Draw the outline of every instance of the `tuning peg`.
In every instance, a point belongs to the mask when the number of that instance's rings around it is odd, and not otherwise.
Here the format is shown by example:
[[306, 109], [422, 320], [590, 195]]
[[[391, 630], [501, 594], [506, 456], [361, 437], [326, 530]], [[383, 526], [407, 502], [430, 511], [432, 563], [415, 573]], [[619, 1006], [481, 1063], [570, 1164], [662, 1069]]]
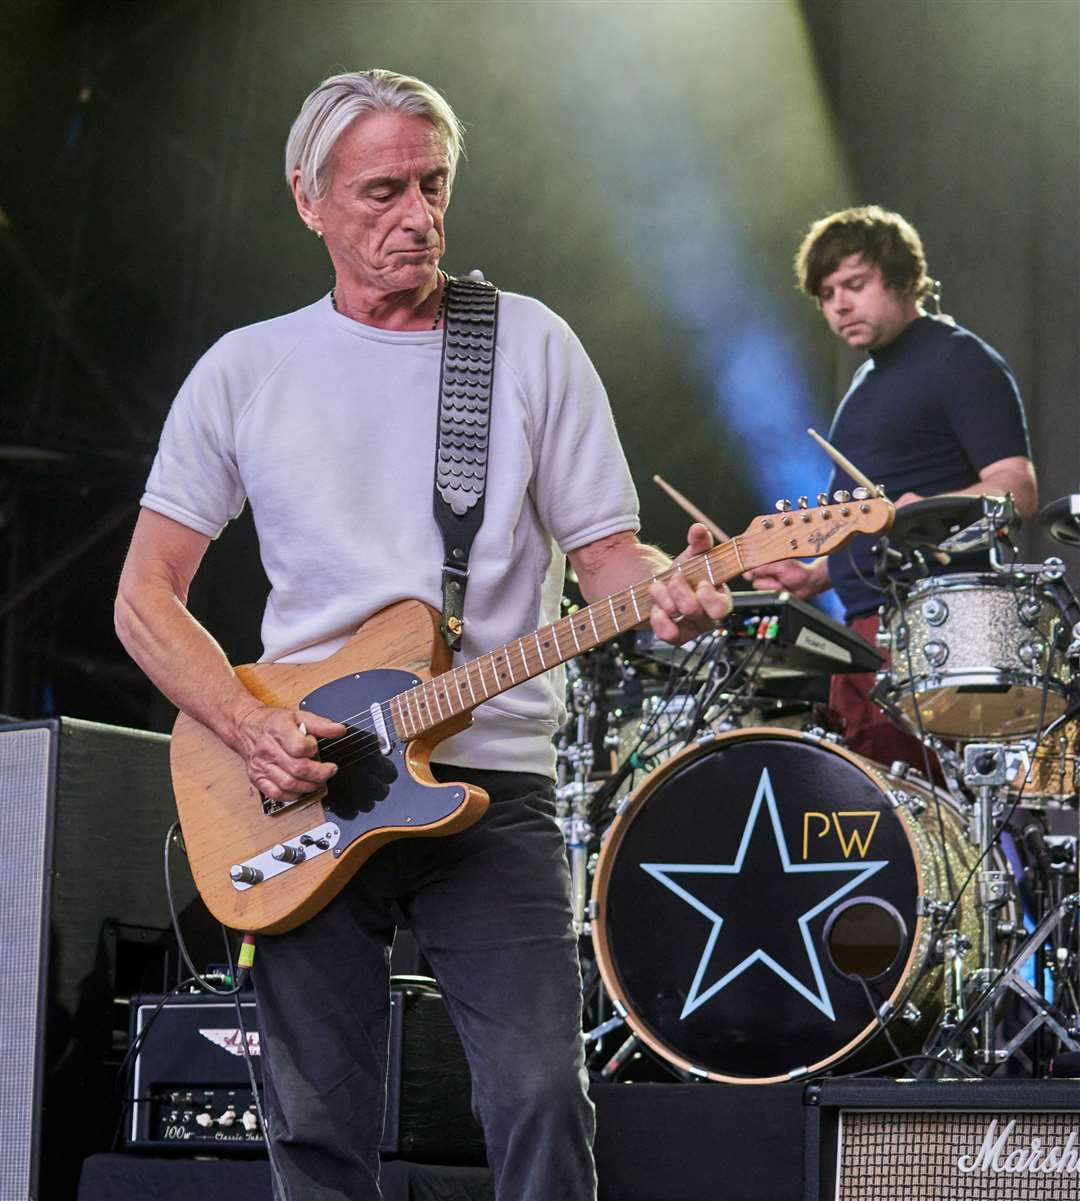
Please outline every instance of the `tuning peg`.
[[853, 489], [852, 494], [854, 499], [862, 501], [870, 498], [870, 492], [866, 487], [858, 486]]
[[816, 496], [816, 502], [818, 506], [823, 507], [827, 506], [829, 502], [829, 498], [827, 492], [819, 492]]
[[786, 499], [781, 499], [776, 501], [775, 506], [776, 511], [781, 512], [787, 512], [791, 510], [792, 506], [790, 500]]
[[835, 503], [842, 504], [848, 503], [852, 498], [852, 494], [846, 490], [839, 490], [834, 492], [833, 499]]
[[797, 507], [802, 510], [809, 508], [809, 501], [807, 496], [803, 495], [797, 498]]

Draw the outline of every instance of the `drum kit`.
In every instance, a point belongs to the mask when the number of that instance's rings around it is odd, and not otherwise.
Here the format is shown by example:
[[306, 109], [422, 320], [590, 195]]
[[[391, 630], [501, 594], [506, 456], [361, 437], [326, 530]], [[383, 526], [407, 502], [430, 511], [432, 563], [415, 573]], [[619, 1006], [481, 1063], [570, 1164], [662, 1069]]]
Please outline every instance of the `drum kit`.
[[[609, 1079], [676, 1078], [762, 1084], [863, 1071], [916, 1075], [1047, 1074], [1052, 1059], [1080, 1052], [1080, 995], [1078, 767], [1080, 760], [1080, 610], [1060, 559], [1019, 563], [1010, 498], [962, 497], [918, 502], [899, 511], [892, 531], [875, 546], [875, 578], [882, 594], [877, 651], [818, 609], [785, 594], [739, 592], [724, 627], [682, 647], [668, 647], [639, 632], [634, 643], [595, 651], [568, 664], [569, 723], [559, 737], [558, 817], [565, 832], [584, 970], [586, 1039], [592, 1070]], [[916, 762], [876, 763], [846, 747], [823, 702], [831, 674], [878, 670], [872, 697], [893, 724], [915, 736]], [[1056, 501], [1043, 525], [1061, 542], [1080, 542], [1080, 506]], [[949, 571], [955, 564], [975, 557], [977, 570]]]

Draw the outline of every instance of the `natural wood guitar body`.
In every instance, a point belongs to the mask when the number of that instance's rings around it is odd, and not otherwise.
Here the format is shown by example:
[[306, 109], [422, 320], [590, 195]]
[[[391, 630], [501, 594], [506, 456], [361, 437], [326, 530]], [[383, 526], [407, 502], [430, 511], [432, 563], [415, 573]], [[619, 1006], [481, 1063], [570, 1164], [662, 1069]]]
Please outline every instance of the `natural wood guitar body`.
[[[171, 765], [177, 807], [188, 857], [198, 890], [214, 916], [225, 925], [249, 932], [280, 933], [301, 923], [331, 900], [378, 847], [397, 837], [451, 834], [474, 822], [487, 807], [487, 795], [479, 789], [463, 784], [464, 799], [432, 823], [381, 824], [380, 813], [397, 809], [382, 800], [375, 803], [371, 830], [356, 837], [339, 855], [323, 853], [264, 884], [238, 892], [230, 877], [230, 868], [326, 822], [325, 793], [267, 816], [261, 796], [248, 780], [243, 761], [204, 726], [181, 713], [173, 730]], [[374, 614], [338, 652], [323, 661], [301, 664], [256, 664], [236, 669], [246, 687], [265, 704], [292, 708], [316, 689], [342, 678], [389, 667], [407, 673], [405, 680], [426, 680], [446, 669], [449, 655], [438, 633], [438, 615], [420, 602], [406, 600]], [[428, 737], [411, 740], [400, 750], [408, 771], [391, 786], [391, 792], [429, 789], [448, 806], [455, 786], [438, 784], [431, 775], [429, 760], [433, 745], [470, 724], [467, 713], [446, 723]]]

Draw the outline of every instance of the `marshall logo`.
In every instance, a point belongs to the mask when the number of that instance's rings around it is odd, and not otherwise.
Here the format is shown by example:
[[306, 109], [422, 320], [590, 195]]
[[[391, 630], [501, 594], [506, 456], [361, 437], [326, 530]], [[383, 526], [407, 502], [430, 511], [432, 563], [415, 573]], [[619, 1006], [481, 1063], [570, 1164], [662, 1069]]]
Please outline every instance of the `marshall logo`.
[[820, 552], [823, 545], [837, 533], [840, 527], [837, 524], [832, 527], [821, 530], [814, 530], [807, 535], [807, 540], [814, 546], [816, 551]]
[[[229, 1029], [223, 1028], [200, 1028], [199, 1033], [215, 1045], [219, 1047], [233, 1055], [243, 1056], [242, 1036], [240, 1030], [236, 1028]], [[248, 1053], [253, 1056], [260, 1055], [259, 1033], [255, 1031], [247, 1032], [247, 1041]]]
[[978, 1153], [961, 1155], [957, 1160], [957, 1168], [964, 1174], [989, 1173], [1021, 1175], [1050, 1174], [1064, 1175], [1073, 1174], [1080, 1175], [1080, 1148], [1077, 1131], [1071, 1131], [1065, 1144], [1046, 1146], [1040, 1138], [1033, 1137], [1029, 1145], [1009, 1149], [1008, 1143], [1017, 1123], [1013, 1119], [1001, 1130], [996, 1118], [990, 1122]]

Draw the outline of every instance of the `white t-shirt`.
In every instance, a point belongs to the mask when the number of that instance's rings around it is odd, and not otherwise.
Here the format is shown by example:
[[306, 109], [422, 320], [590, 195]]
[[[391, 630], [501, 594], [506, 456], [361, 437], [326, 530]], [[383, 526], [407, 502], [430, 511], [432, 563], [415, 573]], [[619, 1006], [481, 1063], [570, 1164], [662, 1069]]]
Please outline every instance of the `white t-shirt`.
[[[263, 661], [319, 660], [338, 649], [365, 619], [395, 601], [413, 597], [441, 610], [442, 539], [433, 515], [433, 485], [442, 331], [394, 332], [363, 325], [335, 312], [328, 296], [298, 311], [226, 334], [199, 360], [169, 412], [141, 504], [212, 538], [250, 501], [270, 590], [262, 622]], [[558, 618], [566, 552], [620, 531], [638, 530], [637, 499], [600, 378], [568, 325], [536, 300], [505, 292], [500, 297], [484, 519], [471, 550], [461, 663]], [[507, 691], [475, 709], [473, 728], [440, 744], [432, 758], [442, 763], [554, 774], [553, 734], [564, 721], [562, 672], [556, 669]]]

